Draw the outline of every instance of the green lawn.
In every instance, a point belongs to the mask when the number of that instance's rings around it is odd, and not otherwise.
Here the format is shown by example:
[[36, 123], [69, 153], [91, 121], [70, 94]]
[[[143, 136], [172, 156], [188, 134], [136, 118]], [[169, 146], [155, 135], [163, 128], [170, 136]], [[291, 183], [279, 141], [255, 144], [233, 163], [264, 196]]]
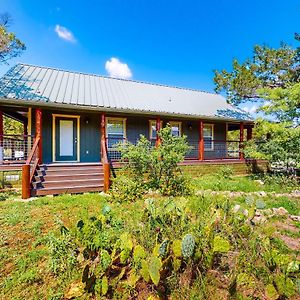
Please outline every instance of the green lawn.
[[299, 184], [293, 180], [291, 180], [285, 177], [277, 176], [253, 176], [255, 175], [247, 176], [231, 176], [225, 177], [220, 173], [215, 173], [217, 174], [204, 175], [194, 180], [195, 185], [197, 189], [202, 189], [206, 190], [209, 189], [215, 191], [231, 191], [252, 192], [256, 192], [260, 191], [282, 193], [288, 193], [294, 190], [299, 189]]
[[[164, 260], [164, 264], [177, 262], [181, 267], [170, 270], [162, 269], [160, 283], [156, 286], [150, 281], [146, 284], [140, 276], [132, 283], [132, 270], [137, 273], [141, 271], [129, 255], [125, 263], [116, 262], [115, 268], [121, 266], [126, 271], [112, 289], [111, 271], [106, 271], [110, 286], [107, 293], [107, 298], [122, 299], [133, 297], [140, 299], [157, 299], [165, 293], [174, 299], [224, 299], [231, 294], [236, 299], [260, 299], [270, 294], [293, 299], [300, 299], [300, 283], [299, 272], [287, 272], [287, 268], [294, 261], [300, 259], [300, 249], [293, 249], [288, 242], [299, 242], [299, 224], [286, 218], [276, 217], [261, 225], [251, 226], [240, 213], [234, 215], [231, 210], [236, 203], [250, 211], [254, 208], [243, 197], [228, 199], [223, 195], [192, 196], [175, 198], [164, 198], [154, 194], [133, 202], [120, 203], [98, 194], [79, 195], [39, 198], [30, 202], [23, 202], [10, 200], [0, 201], [0, 299], [62, 299], [72, 283], [81, 281], [82, 272], [87, 261], [74, 263], [65, 244], [66, 238], [59, 233], [63, 225], [71, 231], [69, 244], [79, 243], [80, 238], [76, 224], [82, 219], [87, 225], [90, 217], [94, 216], [106, 225], [98, 234], [110, 255], [123, 233], [130, 235], [135, 250], [138, 244], [150, 255], [159, 244], [166, 240], [174, 243], [181, 240], [188, 232], [194, 236], [196, 243], [194, 256], [190, 259], [174, 258], [174, 253], [170, 250], [170, 256]], [[289, 212], [294, 214], [300, 211], [300, 199], [265, 197], [264, 201], [267, 208], [284, 206]], [[246, 182], [250, 191], [254, 191], [257, 183], [242, 177], [228, 180], [225, 190], [230, 184], [236, 188]], [[199, 187], [212, 188], [208, 183], [211, 176], [197, 180]], [[77, 299], [93, 299], [92, 293], [85, 293]], [[220, 246], [214, 244], [219, 237], [224, 244]], [[109, 218], [104, 216], [103, 211], [109, 207]], [[80, 240], [81, 245], [87, 244], [87, 240]], [[213, 250], [218, 246], [224, 250]], [[231, 292], [233, 283], [236, 291]], [[91, 242], [96, 243], [93, 236]], [[271, 186], [265, 186], [268, 191]]]

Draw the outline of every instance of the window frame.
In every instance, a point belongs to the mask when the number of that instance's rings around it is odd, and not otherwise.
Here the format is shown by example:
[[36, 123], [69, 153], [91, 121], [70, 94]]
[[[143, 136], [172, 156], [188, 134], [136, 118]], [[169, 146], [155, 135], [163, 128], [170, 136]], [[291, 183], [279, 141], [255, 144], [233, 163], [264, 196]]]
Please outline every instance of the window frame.
[[[204, 151], [214, 151], [214, 124], [208, 123], [207, 124], [203, 124], [203, 133], [204, 147]], [[210, 127], [211, 129], [211, 133], [213, 133], [209, 137], [204, 135], [204, 128], [206, 127]], [[211, 147], [209, 148], [205, 147], [205, 138], [211, 138]]]
[[124, 141], [127, 137], [127, 128], [126, 124], [127, 118], [117, 117], [106, 117], [105, 124], [105, 136], [107, 140], [109, 138], [108, 133], [108, 129], [107, 131], [108, 127], [109, 121], [122, 121], [123, 127], [123, 139]]
[[[150, 142], [152, 140], [156, 140], [157, 138], [152, 136], [153, 132], [152, 126], [154, 122], [155, 126], [156, 129], [156, 120], [150, 119], [149, 122], [149, 138]], [[161, 129], [163, 124], [162, 120], [161, 119], [160, 124]]]
[[182, 122], [180, 121], [171, 121], [169, 122], [171, 129], [171, 134], [172, 132], [172, 124], [174, 124], [178, 125], [179, 131], [179, 137], [181, 137], [183, 133], [182, 132]]

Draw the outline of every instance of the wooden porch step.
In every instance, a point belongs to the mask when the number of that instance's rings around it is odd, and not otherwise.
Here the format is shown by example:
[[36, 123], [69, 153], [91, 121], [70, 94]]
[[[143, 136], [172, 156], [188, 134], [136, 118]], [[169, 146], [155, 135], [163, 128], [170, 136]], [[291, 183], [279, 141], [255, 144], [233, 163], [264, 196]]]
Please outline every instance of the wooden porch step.
[[55, 170], [49, 169], [47, 170], [41, 169], [37, 171], [38, 175], [44, 175], [48, 176], [55, 175], [73, 175], [82, 174], [99, 173], [103, 173], [103, 168], [76, 168], [72, 169], [53, 169]]
[[96, 167], [103, 166], [103, 164], [101, 163], [53, 163], [49, 164], [44, 164], [40, 166], [48, 169], [53, 168], [62, 168], [66, 169], [68, 168], [85, 167]]
[[62, 187], [43, 188], [34, 190], [33, 193], [33, 195], [37, 196], [48, 195], [56, 195], [68, 193], [72, 194], [73, 193], [95, 192], [97, 192], [103, 191], [103, 185], [86, 185], [82, 186]]
[[54, 180], [38, 181], [33, 183], [33, 186], [38, 189], [41, 188], [63, 187], [83, 186], [88, 185], [99, 185], [103, 186], [104, 182], [104, 181], [103, 177], [98, 178], [88, 179], [89, 180], [83, 179], [79, 179], [59, 180]]
[[87, 173], [81, 174], [52, 174], [43, 176], [41, 175], [35, 176], [36, 180], [37, 181], [41, 181], [42, 179], [52, 181], [66, 181], [74, 179], [79, 179], [88, 181], [89, 180], [103, 178], [104, 175], [103, 172], [92, 172], [94, 173], [90, 173], [86, 174]]
[[37, 172], [33, 184], [32, 195], [38, 196], [49, 195], [56, 195], [68, 193], [73, 194], [89, 192], [96, 192], [103, 191], [104, 187], [104, 174], [103, 165], [100, 163], [59, 163], [55, 164], [42, 165]]
[[90, 192], [103, 191], [104, 187], [104, 174], [103, 165], [100, 163], [62, 163], [57, 164], [41, 165], [35, 177], [35, 182], [31, 185], [33, 186], [32, 195], [40, 196], [45, 195], [55, 195], [67, 193], [79, 193]]

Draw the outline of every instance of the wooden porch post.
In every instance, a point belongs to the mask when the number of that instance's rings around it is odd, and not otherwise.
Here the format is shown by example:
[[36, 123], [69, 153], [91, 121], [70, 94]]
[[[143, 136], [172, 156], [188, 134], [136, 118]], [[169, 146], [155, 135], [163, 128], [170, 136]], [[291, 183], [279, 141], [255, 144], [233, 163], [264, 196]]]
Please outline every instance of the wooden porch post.
[[242, 121], [240, 124], [240, 136], [239, 151], [239, 159], [242, 160], [244, 159], [243, 148], [243, 144], [242, 146], [244, 139], [244, 124]]
[[4, 134], [3, 125], [4, 127], [3, 122], [3, 113], [4, 112], [0, 111], [0, 164], [3, 160], [3, 132]]
[[3, 113], [4, 112], [0, 111], [0, 137], [2, 140], [3, 136], [2, 138], [4, 130], [3, 129], [3, 125], [4, 127], [3, 122]]
[[24, 157], [26, 160], [29, 152], [28, 151], [28, 145], [29, 141], [28, 136], [28, 123], [24, 121], [23, 126], [23, 136], [24, 134], [23, 138], [24, 142], [23, 149], [24, 153]]
[[39, 138], [40, 140], [38, 148], [38, 154], [39, 162], [37, 163], [41, 164], [42, 162], [42, 110], [39, 108], [38, 107], [35, 111], [35, 134], [36, 138]]
[[161, 121], [160, 117], [157, 117], [156, 122], [156, 146], [159, 146], [161, 143], [161, 139], [158, 135], [158, 133], [161, 129]]
[[158, 135], [157, 133], [161, 130], [161, 122], [160, 117], [157, 117], [156, 120], [156, 141], [155, 145], [156, 147], [160, 145], [161, 143], [161, 139]]
[[101, 124], [100, 133], [101, 131], [100, 140], [101, 138], [100, 142], [101, 148], [100, 146], [101, 150], [101, 160], [103, 163], [103, 157], [105, 149], [103, 149], [104, 146], [106, 142], [106, 137], [105, 126], [106, 120], [105, 113], [102, 113], [101, 116]]
[[104, 187], [103, 185], [104, 192], [107, 192], [109, 190], [110, 184], [110, 165], [107, 158], [106, 145], [106, 120], [105, 113], [102, 113], [101, 116], [101, 129], [100, 127], [101, 133], [101, 138], [100, 142], [101, 148], [101, 160], [103, 165], [104, 181]]
[[251, 140], [252, 138], [252, 127], [248, 127], [247, 130], [247, 141]]
[[28, 164], [24, 164], [22, 167], [22, 199], [26, 199], [30, 198], [30, 165]]
[[204, 159], [204, 144], [203, 127], [203, 122], [201, 119], [199, 122], [199, 143], [198, 147], [199, 155], [199, 160], [203, 161]]

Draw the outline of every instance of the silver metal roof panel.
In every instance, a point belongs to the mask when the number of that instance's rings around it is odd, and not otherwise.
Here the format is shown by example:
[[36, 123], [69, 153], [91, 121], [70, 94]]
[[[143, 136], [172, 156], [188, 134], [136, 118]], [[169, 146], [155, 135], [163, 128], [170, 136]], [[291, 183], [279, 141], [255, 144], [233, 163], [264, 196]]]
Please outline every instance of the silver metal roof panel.
[[167, 114], [181, 116], [204, 117], [216, 119], [220, 118], [225, 119], [252, 121], [250, 115], [244, 111], [227, 103], [225, 98], [221, 95], [195, 90], [141, 82], [130, 80], [111, 78], [103, 76], [66, 71], [52, 68], [21, 64], [17, 64], [6, 73], [0, 80], [0, 97], [2, 102], [9, 99], [14, 100], [40, 102], [49, 106], [54, 106], [60, 104], [84, 107], [90, 107], [101, 110], [102, 107], [107, 111], [135, 111], [139, 113]]

